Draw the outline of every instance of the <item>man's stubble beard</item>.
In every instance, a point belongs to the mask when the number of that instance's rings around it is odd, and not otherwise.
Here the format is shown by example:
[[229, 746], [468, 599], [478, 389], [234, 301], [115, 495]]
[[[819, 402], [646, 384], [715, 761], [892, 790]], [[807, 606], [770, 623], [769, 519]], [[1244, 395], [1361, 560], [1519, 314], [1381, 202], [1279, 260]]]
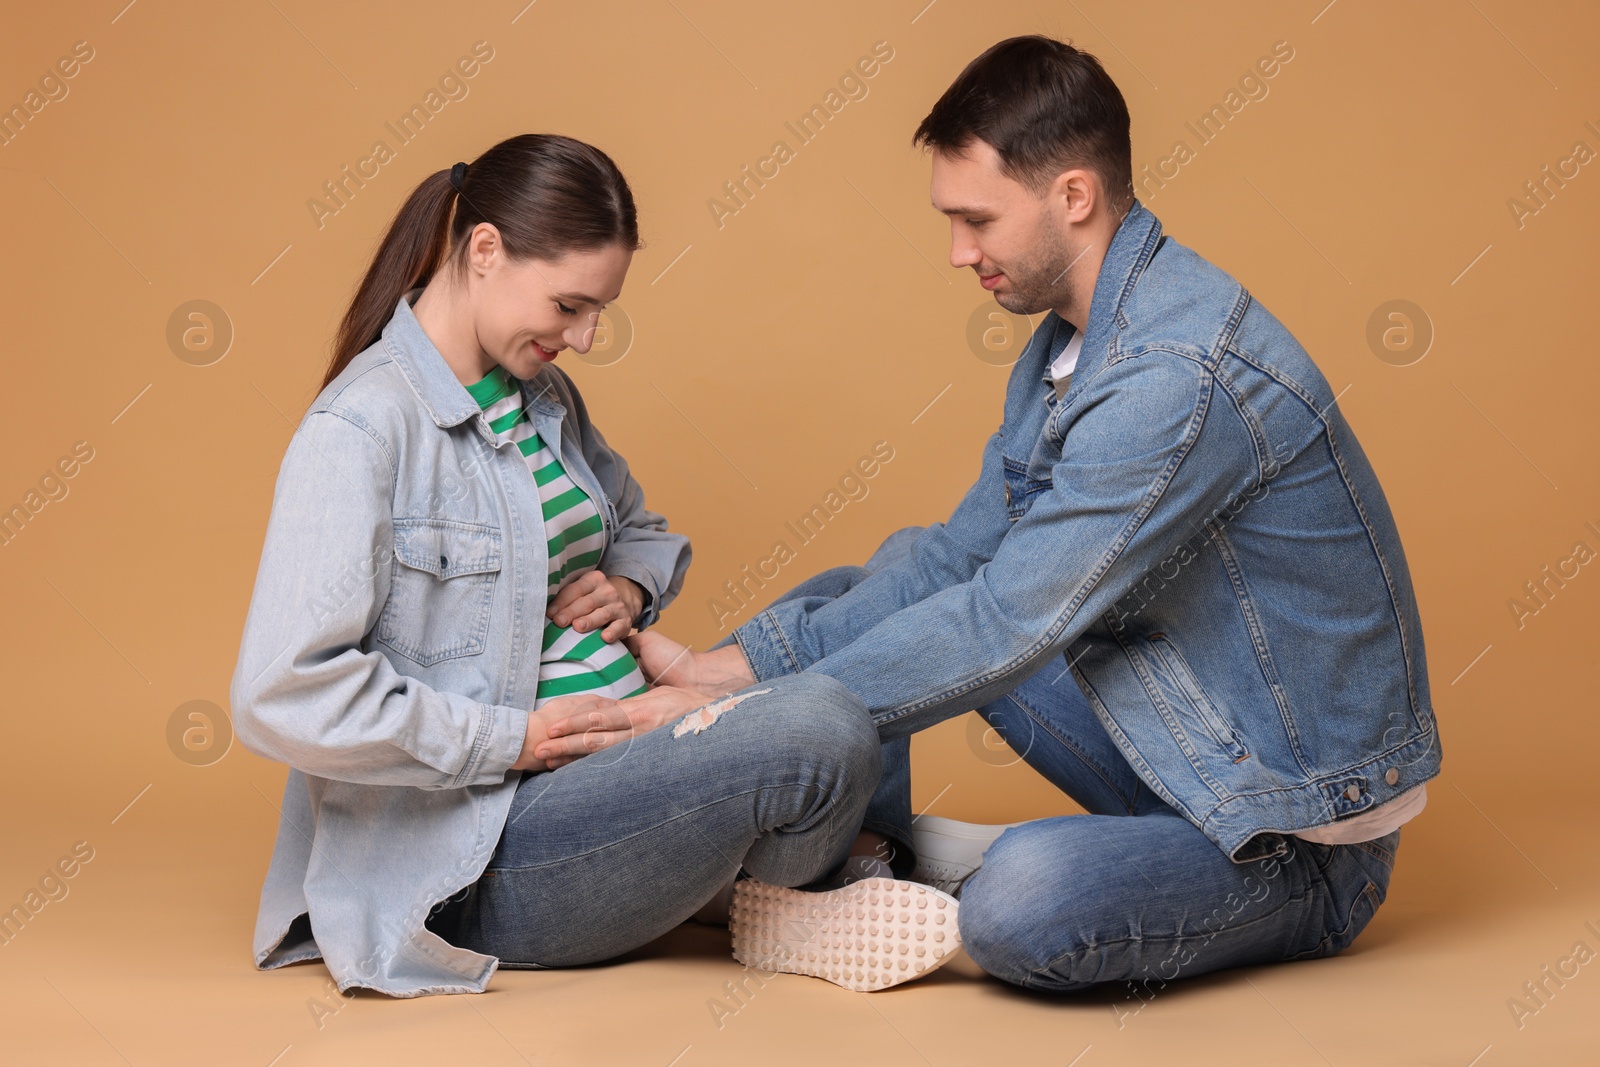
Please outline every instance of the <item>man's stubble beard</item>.
[[1049, 218], [1040, 219], [1037, 245], [1030, 256], [1005, 272], [1011, 284], [1010, 292], [996, 294], [996, 302], [1011, 313], [1028, 316], [1069, 304], [1073, 289], [1070, 268], [1083, 251], [1072, 252], [1058, 227]]

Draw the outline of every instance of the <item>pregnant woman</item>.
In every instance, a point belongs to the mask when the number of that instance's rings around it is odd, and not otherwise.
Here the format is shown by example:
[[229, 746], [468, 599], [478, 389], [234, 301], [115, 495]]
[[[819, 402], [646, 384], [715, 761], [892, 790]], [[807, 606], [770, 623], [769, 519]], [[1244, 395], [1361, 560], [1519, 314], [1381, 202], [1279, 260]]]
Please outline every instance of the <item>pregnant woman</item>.
[[[715, 701], [670, 687], [650, 688], [621, 638], [653, 624], [683, 586], [690, 544], [650, 510], [625, 461], [595, 427], [573, 381], [554, 362], [565, 348], [587, 352], [601, 308], [618, 296], [639, 237], [632, 191], [608, 155], [568, 137], [522, 134], [424, 180], [398, 211], [343, 320], [323, 387], [291, 438], [281, 465], [230, 695], [236, 731], [247, 748], [290, 766], [253, 944], [258, 969], [321, 957], [342, 991], [358, 985], [396, 996], [483, 991], [497, 966], [555, 967], [607, 960], [644, 944], [727, 896], [742, 871], [732, 918], [737, 952], [747, 963], [830, 978], [852, 988], [882, 988], [933, 969], [950, 945], [891, 970], [886, 952], [933, 916], [954, 935], [953, 901], [928, 888], [877, 877], [845, 885], [864, 812], [881, 773], [878, 735], [861, 701], [825, 675], [786, 676]], [[786, 922], [800, 911], [821, 923]]]

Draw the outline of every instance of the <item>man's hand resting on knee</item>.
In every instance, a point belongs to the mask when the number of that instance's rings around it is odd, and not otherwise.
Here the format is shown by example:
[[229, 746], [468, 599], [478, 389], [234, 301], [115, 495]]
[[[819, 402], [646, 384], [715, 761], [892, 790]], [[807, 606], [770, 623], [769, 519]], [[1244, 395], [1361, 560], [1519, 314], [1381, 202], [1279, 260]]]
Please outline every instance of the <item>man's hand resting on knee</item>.
[[637, 660], [646, 679], [653, 685], [670, 686], [699, 693], [708, 699], [723, 696], [753, 684], [756, 680], [742, 651], [736, 643], [714, 650], [697, 653], [654, 629], [633, 634], [625, 639], [625, 643]]

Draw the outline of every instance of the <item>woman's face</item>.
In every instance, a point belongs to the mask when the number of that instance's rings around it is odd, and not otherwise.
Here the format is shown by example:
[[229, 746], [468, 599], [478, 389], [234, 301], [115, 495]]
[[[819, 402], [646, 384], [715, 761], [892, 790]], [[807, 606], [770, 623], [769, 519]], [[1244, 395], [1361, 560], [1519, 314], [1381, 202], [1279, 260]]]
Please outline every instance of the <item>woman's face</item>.
[[[621, 244], [613, 244], [595, 250], [570, 252], [554, 259], [509, 260], [496, 233], [489, 242], [474, 234], [472, 251], [476, 260], [472, 302], [478, 343], [485, 354], [517, 378], [529, 379], [567, 347], [581, 354], [589, 350], [600, 311], [618, 297], [633, 253]], [[494, 229], [480, 223], [480, 231]]]

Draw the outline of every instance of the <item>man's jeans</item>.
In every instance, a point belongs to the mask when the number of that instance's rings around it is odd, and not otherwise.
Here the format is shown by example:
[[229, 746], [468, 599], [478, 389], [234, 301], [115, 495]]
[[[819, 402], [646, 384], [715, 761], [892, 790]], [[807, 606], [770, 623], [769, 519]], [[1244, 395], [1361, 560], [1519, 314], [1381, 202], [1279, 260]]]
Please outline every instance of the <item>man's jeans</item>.
[[[1064, 662], [1040, 670], [1005, 697], [977, 710], [1028, 764], [1082, 806], [1088, 814], [1035, 820], [1006, 831], [986, 853], [982, 867], [963, 887], [958, 915], [965, 948], [984, 971], [1017, 985], [1046, 991], [1072, 991], [1107, 982], [1125, 982], [1129, 990], [1124, 1018], [1170, 981], [1228, 967], [1335, 955], [1355, 940], [1386, 896], [1401, 830], [1367, 843], [1329, 846], [1287, 835], [1288, 855], [1236, 865], [1205, 834], [1145, 785], [1106, 733]], [[912, 867], [909, 736], [882, 745], [882, 777], [862, 826], [896, 842], [892, 865], [902, 877]], [[889, 536], [863, 567], [837, 567], [819, 574], [779, 597], [838, 595], [908, 548], [922, 529], [910, 526]]]
[[797, 674], [756, 684], [709, 724], [688, 717], [549, 772], [523, 776], [496, 849], [479, 879], [435, 908], [427, 927], [454, 945], [499, 957], [504, 967], [557, 967], [604, 961], [647, 943], [691, 917], [740, 869], [770, 884], [799, 887], [838, 873], [857, 834], [880, 772], [880, 743], [865, 706], [838, 681], [821, 675]]

